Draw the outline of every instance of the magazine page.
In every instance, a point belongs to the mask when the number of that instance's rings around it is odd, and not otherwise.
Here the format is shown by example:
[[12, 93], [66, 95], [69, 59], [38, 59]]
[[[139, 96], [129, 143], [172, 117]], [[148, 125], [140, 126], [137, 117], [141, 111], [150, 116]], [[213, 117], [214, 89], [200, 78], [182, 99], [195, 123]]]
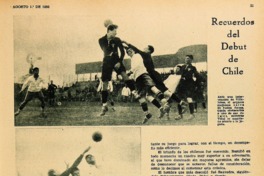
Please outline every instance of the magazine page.
[[1, 32], [0, 48], [1, 66], [1, 118], [1, 155], [0, 170], [3, 175], [26, 176], [30, 175], [49, 176], [71, 176], [85, 175], [100, 176], [104, 175], [113, 176], [147, 176], [199, 176], [262, 175], [263, 171], [262, 157], [264, 153], [262, 104], [263, 76], [262, 66], [263, 48], [264, 4], [261, 0], [229, 1], [190, 0], [124, 1], [113, 0], [97, 1], [86, 0], [66, 1], [34, 0], [2, 1], [0, 6]]

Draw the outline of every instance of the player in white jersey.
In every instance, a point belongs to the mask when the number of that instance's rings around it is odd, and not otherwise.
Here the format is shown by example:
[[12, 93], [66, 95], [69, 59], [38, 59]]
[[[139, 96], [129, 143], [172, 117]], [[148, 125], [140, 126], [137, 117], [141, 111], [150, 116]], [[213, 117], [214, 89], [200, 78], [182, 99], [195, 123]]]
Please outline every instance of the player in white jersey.
[[167, 107], [167, 101], [164, 97], [163, 93], [155, 86], [155, 84], [149, 75], [144, 65], [143, 60], [140, 54], [136, 54], [134, 50], [130, 48], [127, 50], [127, 54], [131, 57], [131, 71], [133, 80], [136, 82], [136, 87], [137, 91], [140, 96], [139, 102], [146, 116], [143, 122], [144, 123], [145, 123], [153, 116], [148, 112], [148, 108], [145, 96], [149, 94], [153, 94], [161, 100], [163, 107], [160, 106], [159, 110], [160, 108], [161, 115], [165, 113], [163, 112], [166, 111]]
[[181, 79], [181, 67], [180, 65], [176, 65], [173, 72], [174, 73], [176, 74], [170, 74], [166, 80], [165, 79], [164, 83], [169, 90], [174, 93], [176, 92], [176, 89], [179, 84], [179, 83]]
[[[182, 73], [181, 68], [183, 68], [179, 65], [176, 65], [173, 71], [173, 74], [170, 74], [168, 78], [164, 81], [164, 83], [170, 92], [178, 94], [177, 93], [177, 88], [181, 80], [181, 71]], [[182, 118], [182, 114], [186, 111], [186, 108], [182, 108], [182, 106], [179, 102], [178, 104], [178, 108], [180, 108], [180, 109], [183, 109], [179, 112], [179, 116], [178, 118], [174, 118], [177, 120]], [[168, 111], [167, 116], [169, 119], [169, 113]]]
[[26, 87], [28, 87], [28, 89], [24, 100], [20, 105], [18, 109], [15, 113], [15, 116], [19, 115], [21, 110], [26, 106], [26, 104], [34, 98], [38, 98], [41, 102], [41, 107], [42, 109], [41, 114], [43, 117], [47, 117], [46, 116], [44, 112], [45, 106], [44, 96], [42, 92], [42, 89], [44, 85], [45, 84], [43, 79], [39, 77], [39, 68], [35, 67], [33, 70], [33, 75], [27, 78], [27, 79], [24, 83], [22, 87], [20, 92], [19, 93], [23, 92]]

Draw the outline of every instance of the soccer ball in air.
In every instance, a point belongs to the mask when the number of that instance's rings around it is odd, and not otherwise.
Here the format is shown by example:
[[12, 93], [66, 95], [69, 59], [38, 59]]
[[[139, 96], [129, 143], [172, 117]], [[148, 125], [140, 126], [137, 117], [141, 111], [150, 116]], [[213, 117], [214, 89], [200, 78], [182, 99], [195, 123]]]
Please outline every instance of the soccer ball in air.
[[100, 142], [102, 139], [102, 134], [100, 132], [96, 132], [94, 133], [93, 133], [92, 137], [93, 141], [98, 142]]

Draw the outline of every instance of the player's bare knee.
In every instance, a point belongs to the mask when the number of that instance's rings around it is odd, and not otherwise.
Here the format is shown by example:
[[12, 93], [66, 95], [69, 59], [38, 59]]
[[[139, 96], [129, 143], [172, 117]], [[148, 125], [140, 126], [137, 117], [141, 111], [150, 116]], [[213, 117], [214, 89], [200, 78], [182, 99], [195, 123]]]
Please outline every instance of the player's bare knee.
[[147, 95], [146, 98], [148, 102], [152, 102], [154, 99], [154, 97], [150, 95]]
[[160, 93], [160, 92], [159, 88], [158, 90], [156, 86], [153, 86], [149, 89], [156, 95]]
[[193, 99], [189, 97], [187, 99], [188, 104], [189, 103], [193, 103]]
[[146, 103], [146, 99], [142, 97], [143, 98], [141, 98], [138, 100], [140, 104]]

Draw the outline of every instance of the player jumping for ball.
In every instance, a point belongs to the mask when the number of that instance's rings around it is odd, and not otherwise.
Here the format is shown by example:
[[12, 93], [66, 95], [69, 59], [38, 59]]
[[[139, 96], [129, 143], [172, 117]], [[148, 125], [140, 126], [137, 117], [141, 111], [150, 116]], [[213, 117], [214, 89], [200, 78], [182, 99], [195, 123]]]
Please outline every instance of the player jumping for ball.
[[45, 105], [44, 96], [42, 92], [43, 84], [44, 86], [44, 81], [43, 79], [39, 77], [39, 68], [35, 67], [33, 70], [33, 75], [27, 78], [27, 79], [24, 83], [22, 87], [20, 92], [19, 93], [23, 92], [26, 87], [28, 87], [28, 89], [24, 100], [20, 105], [18, 109], [15, 113], [15, 116], [19, 115], [20, 113], [29, 101], [36, 97], [37, 98], [41, 101], [41, 106], [42, 110], [41, 113], [42, 117], [46, 117], [44, 110], [45, 110]]
[[[73, 176], [80, 176], [80, 172], [78, 166], [81, 162], [85, 154], [89, 151], [91, 147], [88, 147], [88, 148], [84, 150], [82, 154], [79, 156], [78, 157], [71, 166], [66, 169], [63, 173], [59, 174], [58, 175], [54, 169], [50, 169], [48, 172], [48, 176], [69, 176], [71, 174]], [[86, 157], [87, 158], [88, 154]], [[87, 161], [87, 159], [85, 160]]]
[[[121, 75], [127, 86], [133, 91], [135, 90], [134, 83], [132, 80], [130, 80], [126, 73], [126, 70], [124, 66], [123, 61], [125, 54], [125, 52], [121, 41], [120, 38], [116, 37], [118, 25], [113, 24], [111, 20], [106, 20], [104, 24], [107, 29], [107, 34], [99, 39], [99, 44], [104, 54], [102, 69], [102, 79], [103, 83], [102, 94], [102, 111], [100, 115], [103, 116], [108, 110], [107, 104], [108, 96], [108, 92], [107, 90], [108, 86], [108, 82], [112, 80], [112, 75], [113, 69], [119, 75]], [[118, 52], [119, 50], [120, 54], [119, 56]]]

